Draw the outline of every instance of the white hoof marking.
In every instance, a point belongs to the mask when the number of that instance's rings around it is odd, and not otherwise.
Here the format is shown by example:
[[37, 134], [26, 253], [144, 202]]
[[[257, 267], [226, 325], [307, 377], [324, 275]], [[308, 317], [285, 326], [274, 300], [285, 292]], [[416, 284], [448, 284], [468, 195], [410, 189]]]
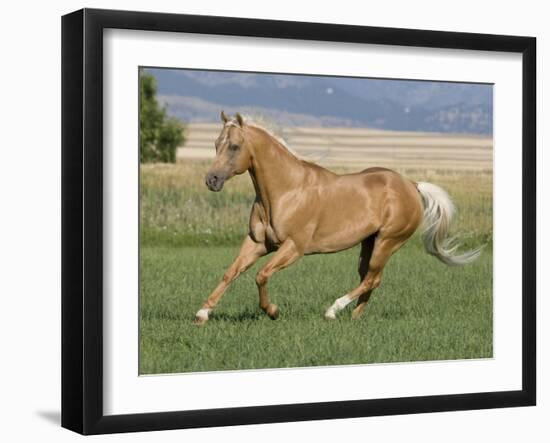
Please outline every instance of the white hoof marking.
[[205, 308], [201, 309], [196, 313], [196, 318], [201, 320], [203, 321], [207, 321], [209, 318], [209, 314], [211, 310], [212, 309], [208, 309]]
[[331, 307], [329, 307], [325, 313], [325, 318], [328, 319], [332, 320], [336, 318], [336, 314], [343, 309], [352, 301], [347, 293], [345, 296], [339, 298], [335, 301]]

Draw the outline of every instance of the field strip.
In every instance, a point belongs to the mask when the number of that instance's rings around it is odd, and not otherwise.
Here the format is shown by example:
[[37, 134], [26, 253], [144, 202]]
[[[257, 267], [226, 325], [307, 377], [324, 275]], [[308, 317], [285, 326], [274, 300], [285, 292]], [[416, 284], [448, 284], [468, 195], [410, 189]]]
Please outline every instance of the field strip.
[[[363, 137], [378, 136], [409, 137], [413, 138], [420, 137], [453, 137], [457, 136], [462, 138], [477, 139], [486, 139], [488, 136], [476, 134], [453, 134], [434, 132], [425, 132], [399, 131], [376, 129], [362, 128], [336, 127], [285, 127], [279, 129], [285, 136], [300, 135], [321, 135], [325, 136], [336, 135], [334, 136], [343, 135], [347, 137]], [[193, 123], [188, 125], [197, 133], [206, 132], [213, 132], [218, 133], [221, 129], [221, 124], [215, 123]]]
[[[492, 143], [490, 140], [484, 143], [478, 143], [466, 142], [460, 139], [419, 140], [402, 142], [396, 139], [382, 139], [374, 141], [368, 140], [361, 142], [360, 140], [352, 142], [346, 139], [303, 139], [299, 140], [287, 138], [286, 143], [294, 149], [317, 147], [330, 147], [335, 146], [349, 148], [364, 149], [382, 147], [401, 147], [406, 148], [439, 149], [449, 147], [467, 149], [484, 149], [490, 152], [492, 149]], [[189, 137], [186, 146], [209, 148], [214, 146], [212, 137], [201, 139], [197, 139], [194, 137]]]
[[[492, 170], [493, 152], [493, 142], [491, 137], [477, 135], [405, 132], [376, 130], [360, 128], [311, 128], [293, 127], [280, 129], [289, 145], [299, 154], [327, 166], [340, 166], [367, 167], [375, 165], [397, 168], [408, 168], [438, 170], [475, 171], [483, 171]], [[187, 139], [184, 147], [177, 149], [177, 162], [193, 160], [211, 159], [215, 156], [214, 141], [219, 134], [220, 124], [189, 124], [188, 128]]]

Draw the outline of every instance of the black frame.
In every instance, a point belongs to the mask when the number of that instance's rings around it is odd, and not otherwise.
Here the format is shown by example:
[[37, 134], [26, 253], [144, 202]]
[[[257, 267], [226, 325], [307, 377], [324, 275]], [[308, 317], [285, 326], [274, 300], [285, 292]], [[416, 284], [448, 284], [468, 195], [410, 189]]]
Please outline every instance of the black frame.
[[[63, 16], [62, 21], [62, 426], [83, 434], [93, 434], [327, 419], [536, 405], [536, 38], [525, 37], [370, 27], [221, 17], [84, 9]], [[102, 276], [103, 258], [102, 138], [103, 98], [103, 32], [106, 28], [193, 33], [392, 45], [510, 52], [522, 54], [523, 73], [522, 124], [523, 191], [522, 336], [522, 390], [513, 391], [280, 405], [105, 416], [103, 412]]]

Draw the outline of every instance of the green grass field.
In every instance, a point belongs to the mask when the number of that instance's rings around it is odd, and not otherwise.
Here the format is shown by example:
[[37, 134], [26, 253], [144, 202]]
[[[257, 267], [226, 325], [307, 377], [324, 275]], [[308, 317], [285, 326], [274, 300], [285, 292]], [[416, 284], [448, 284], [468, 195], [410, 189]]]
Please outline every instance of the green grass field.
[[254, 275], [267, 258], [263, 259], [233, 284], [205, 326], [198, 327], [191, 324], [195, 313], [215, 286], [238, 251], [239, 242], [245, 234], [253, 191], [246, 176], [231, 180], [222, 193], [208, 193], [202, 179], [208, 164], [197, 163], [192, 165], [143, 165], [141, 170], [140, 373], [147, 374], [265, 368], [476, 358], [492, 357], [492, 176], [487, 174], [405, 172], [413, 179], [430, 181], [444, 187], [455, 200], [458, 208], [455, 231], [460, 233], [466, 247], [488, 244], [479, 260], [465, 267], [449, 268], [425, 253], [419, 237], [415, 236], [393, 256], [385, 270], [382, 286], [375, 291], [364, 315], [358, 320], [351, 321], [351, 306], [342, 312], [336, 321], [330, 322], [323, 318], [324, 311], [334, 300], [358, 284], [357, 265], [358, 247], [341, 253], [307, 257], [271, 278], [269, 286], [272, 301], [279, 306], [281, 313], [279, 320], [271, 321], [258, 307], [258, 298]]

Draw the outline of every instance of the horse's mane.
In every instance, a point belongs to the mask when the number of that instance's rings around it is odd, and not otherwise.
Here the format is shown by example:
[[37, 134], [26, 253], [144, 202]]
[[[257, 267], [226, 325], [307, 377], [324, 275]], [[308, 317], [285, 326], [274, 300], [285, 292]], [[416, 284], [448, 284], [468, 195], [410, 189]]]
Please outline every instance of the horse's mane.
[[[298, 160], [308, 163], [312, 164], [316, 164], [313, 160], [306, 158], [300, 155], [294, 150], [290, 147], [282, 135], [278, 134], [280, 130], [267, 121], [262, 121], [261, 124], [247, 116], [245, 120], [246, 125], [262, 131], [275, 140], [285, 149], [293, 156]], [[229, 122], [230, 125], [234, 122]]]
[[272, 138], [274, 139], [295, 157], [300, 158], [299, 154], [290, 147], [286, 141], [282, 136], [277, 134], [271, 129], [261, 125], [255, 122], [247, 122], [247, 125], [260, 130], [264, 132]]

